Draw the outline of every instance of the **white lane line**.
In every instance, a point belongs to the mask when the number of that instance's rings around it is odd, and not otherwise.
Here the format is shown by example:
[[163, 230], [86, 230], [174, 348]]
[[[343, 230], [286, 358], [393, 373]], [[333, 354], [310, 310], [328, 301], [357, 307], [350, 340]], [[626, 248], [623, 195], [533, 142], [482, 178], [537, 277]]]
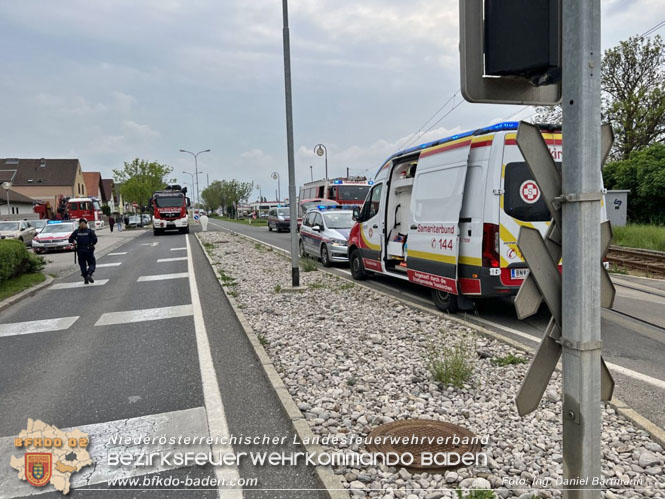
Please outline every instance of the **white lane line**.
[[616, 364], [607, 362], [606, 364], [610, 370], [634, 379], [650, 384], [663, 390], [665, 390], [665, 381], [640, 373]]
[[192, 315], [192, 305], [180, 305], [178, 306], [164, 307], [148, 309], [131, 310], [125, 311], [106, 313], [102, 314], [94, 326], [99, 326], [121, 324], [140, 322], [173, 318], [188, 316]]
[[[208, 430], [205, 408], [201, 407], [80, 426], [76, 427], [89, 435], [90, 444], [87, 450], [95, 466], [87, 466], [71, 476], [71, 487], [75, 490], [87, 485], [106, 484], [111, 479], [139, 476], [179, 468], [172, 459], [163, 461], [156, 459], [153, 466], [109, 466], [108, 461], [109, 453], [119, 451], [128, 456], [132, 456], [134, 461], [143, 453], [156, 453], [161, 456], [171, 452], [210, 452], [210, 446], [205, 444], [177, 445], [178, 438], [204, 439], [211, 435]], [[24, 449], [15, 449], [14, 444], [15, 435], [0, 438], [0, 481], [0, 488], [3, 498], [11, 498], [29, 496], [54, 491], [51, 487], [36, 488], [17, 478], [17, 471], [9, 465], [12, 456], [23, 461]], [[151, 437], [167, 436], [167, 443], [136, 444], [132, 439], [147, 437]], [[128, 444], [113, 443], [113, 437], [131, 438], [132, 442]], [[176, 441], [172, 444], [168, 442], [169, 437], [174, 437]], [[71, 429], [59, 428], [65, 432]], [[48, 424], [53, 421], [44, 421]]]
[[55, 284], [45, 289], [48, 290], [55, 290], [76, 288], [91, 287], [98, 286], [102, 286], [108, 283], [109, 279], [96, 279], [94, 283], [86, 284], [82, 281], [61, 283]]
[[170, 251], [186, 251], [187, 249], [187, 247], [178, 247], [174, 248], [171, 248]]
[[140, 276], [137, 281], [138, 282], [154, 281], [174, 279], [181, 278], [186, 278], [190, 275], [186, 272], [182, 272], [184, 273], [180, 273], [162, 274], [156, 275]]
[[165, 262], [182, 261], [187, 260], [187, 257], [175, 257], [173, 258], [168, 258], [158, 259], [157, 261], [158, 263]]
[[143, 243], [140, 245], [145, 246], [150, 246], [154, 247], [159, 245], [159, 242], [153, 242], [149, 243]]
[[126, 252], [111, 252], [113, 253], [109, 253], [105, 256], [116, 256], [125, 255], [128, 253]]
[[[606, 362], [608, 368], [612, 371], [665, 390], [665, 381], [641, 373], [613, 363]], [[528, 334], [521, 331], [498, 324], [488, 320], [477, 317], [467, 318], [470, 322], [477, 321], [486, 324], [495, 328], [526, 339], [535, 343], [540, 343], [540, 338]]]
[[109, 267], [113, 267], [118, 266], [122, 264], [122, 262], [116, 262], [112, 263], [105, 263], [97, 264], [96, 267], [98, 268]]
[[45, 332], [64, 330], [69, 328], [77, 321], [80, 316], [69, 316], [71, 317], [66, 317], [51, 319], [12, 323], [0, 324], [0, 337], [4, 337]]
[[[189, 237], [186, 237], [188, 268], [190, 276], [189, 283], [194, 319], [195, 332], [205, 406], [211, 435], [220, 436], [230, 435], [216, 373], [214, 366], [200, 301], [194, 268]], [[223, 483], [232, 480], [237, 481], [239, 477], [238, 467], [227, 467], [215, 466], [216, 477]], [[218, 492], [221, 498], [243, 498], [243, 490], [225, 490], [220, 487]], [[212, 454], [233, 452], [232, 445], [212, 445]]]

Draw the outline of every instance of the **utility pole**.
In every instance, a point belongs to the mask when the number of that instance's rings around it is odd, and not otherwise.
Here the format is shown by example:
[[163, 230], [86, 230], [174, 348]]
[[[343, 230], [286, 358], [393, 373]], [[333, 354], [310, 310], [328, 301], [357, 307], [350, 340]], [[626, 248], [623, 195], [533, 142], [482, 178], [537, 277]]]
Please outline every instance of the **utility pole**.
[[310, 170], [311, 181], [313, 181], [313, 166], [311, 165], [309, 166]]
[[571, 480], [580, 479], [589, 481], [563, 492], [565, 498], [599, 498], [600, 490], [591, 488], [590, 480], [601, 475], [601, 399], [601, 371], [600, 262], [601, 254], [600, 221], [601, 177], [600, 76], [601, 51], [600, 40], [600, 0], [563, 0], [562, 22], [563, 26], [562, 46], [563, 92], [563, 142], [562, 193], [571, 196], [574, 202], [565, 202], [562, 207], [562, 256], [564, 271], [562, 276], [563, 414], [563, 467], [564, 479]]
[[347, 167], [346, 170], [346, 177], [348, 180], [349, 176], [349, 167]]
[[[291, 75], [290, 54], [290, 45], [288, 19], [288, 0], [283, 0], [283, 36], [284, 58], [285, 92], [287, 143], [289, 188], [289, 200], [296, 200], [294, 152], [292, 107]], [[290, 225], [291, 247], [292, 287], [299, 287], [300, 283], [299, 278], [299, 262], [298, 247], [297, 224], [297, 207], [295, 202], [290, 202]]]

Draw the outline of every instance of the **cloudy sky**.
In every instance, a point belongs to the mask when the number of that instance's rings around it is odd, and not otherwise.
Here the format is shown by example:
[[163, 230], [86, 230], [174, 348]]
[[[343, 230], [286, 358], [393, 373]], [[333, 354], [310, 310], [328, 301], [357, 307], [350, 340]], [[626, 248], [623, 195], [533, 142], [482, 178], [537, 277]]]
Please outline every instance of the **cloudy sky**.
[[[272, 171], [281, 173], [283, 198], [286, 192], [287, 178], [283, 74], [281, 1], [273, 0], [6, 0], [0, 2], [0, 52], [4, 67], [0, 73], [0, 157], [78, 157], [85, 171], [101, 171], [104, 177], [112, 177], [112, 170], [137, 157], [169, 164], [180, 182], [189, 181], [183, 170], [193, 171], [192, 156], [177, 152], [182, 148], [194, 151], [213, 149], [199, 157], [199, 169], [214, 179], [254, 180], [265, 196], [275, 198], [276, 182], [269, 177]], [[455, 94], [459, 87], [458, 28], [458, 0], [290, 0], [295, 143], [298, 185], [309, 179], [311, 164], [315, 178], [323, 177], [323, 161], [311, 151], [318, 142], [329, 147], [329, 176], [343, 175], [348, 166], [353, 174], [373, 173], [380, 162], [410, 140], [428, 118], [447, 101], [436, 120], [453, 110], [417, 143], [505, 119], [530, 115], [521, 107], [468, 104]], [[641, 34], [665, 18], [665, 3], [661, 0], [603, 0], [603, 50], [634, 34]]]

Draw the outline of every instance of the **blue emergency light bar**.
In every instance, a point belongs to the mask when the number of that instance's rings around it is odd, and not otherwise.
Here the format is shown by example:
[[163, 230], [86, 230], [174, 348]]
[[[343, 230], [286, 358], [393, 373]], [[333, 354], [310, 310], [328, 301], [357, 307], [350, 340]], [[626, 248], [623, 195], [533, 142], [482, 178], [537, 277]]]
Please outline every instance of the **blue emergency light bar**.
[[48, 220], [47, 224], [61, 224], [65, 222], [69, 222], [70, 221], [54, 220]]
[[332, 182], [335, 184], [343, 184], [343, 181], [341, 180], [336, 180]]

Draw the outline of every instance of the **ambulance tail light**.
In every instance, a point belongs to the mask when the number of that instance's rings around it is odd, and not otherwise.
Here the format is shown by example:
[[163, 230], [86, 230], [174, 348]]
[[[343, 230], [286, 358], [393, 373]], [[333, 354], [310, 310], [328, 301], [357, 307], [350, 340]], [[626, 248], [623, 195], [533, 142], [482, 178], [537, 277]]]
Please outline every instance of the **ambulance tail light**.
[[482, 254], [482, 266], [485, 267], [500, 268], [499, 245], [499, 226], [495, 224], [485, 223], [483, 227]]

